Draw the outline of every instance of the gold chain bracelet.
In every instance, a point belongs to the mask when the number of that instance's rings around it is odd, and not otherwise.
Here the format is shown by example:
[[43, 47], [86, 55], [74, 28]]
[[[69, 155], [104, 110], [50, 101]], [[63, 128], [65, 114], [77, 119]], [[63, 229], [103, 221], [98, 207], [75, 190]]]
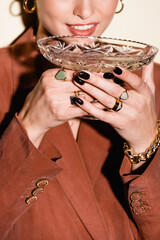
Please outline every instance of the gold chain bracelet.
[[148, 148], [143, 152], [138, 154], [134, 154], [133, 151], [133, 149], [129, 147], [129, 146], [125, 141], [124, 145], [123, 150], [124, 148], [124, 153], [129, 159], [132, 164], [137, 164], [141, 161], [145, 161], [151, 157], [153, 155], [160, 145], [160, 120], [157, 121], [158, 129], [158, 133], [155, 138], [154, 140]]

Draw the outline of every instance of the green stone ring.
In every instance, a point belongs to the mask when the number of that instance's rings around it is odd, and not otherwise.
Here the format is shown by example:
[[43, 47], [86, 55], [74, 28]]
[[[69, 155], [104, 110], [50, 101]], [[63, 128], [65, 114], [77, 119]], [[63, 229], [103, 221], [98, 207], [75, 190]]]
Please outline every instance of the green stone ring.
[[64, 70], [60, 70], [56, 73], [55, 78], [58, 80], [66, 80], [66, 74]]
[[119, 98], [119, 100], [127, 100], [129, 97], [127, 90], [126, 90], [124, 91], [123, 91]]

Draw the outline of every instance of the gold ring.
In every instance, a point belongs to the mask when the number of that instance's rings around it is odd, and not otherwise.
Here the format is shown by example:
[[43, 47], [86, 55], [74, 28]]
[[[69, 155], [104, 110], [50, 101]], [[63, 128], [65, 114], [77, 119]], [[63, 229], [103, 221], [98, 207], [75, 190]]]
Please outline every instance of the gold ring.
[[74, 94], [76, 97], [82, 94], [79, 93], [82, 91], [74, 91]]
[[98, 101], [99, 100], [95, 99], [91, 101], [89, 102], [91, 103], [97, 103]]
[[115, 104], [113, 108], [109, 108], [107, 107], [103, 109], [104, 111], [117, 112], [121, 110], [123, 106], [122, 100], [121, 102], [119, 98], [118, 100], [116, 97], [116, 101]]
[[70, 100], [72, 105], [76, 105], [74, 101], [74, 98], [79, 96], [83, 96], [81, 97], [86, 98], [86, 96], [84, 92], [80, 91], [74, 91], [74, 95], [72, 96], [70, 96]]

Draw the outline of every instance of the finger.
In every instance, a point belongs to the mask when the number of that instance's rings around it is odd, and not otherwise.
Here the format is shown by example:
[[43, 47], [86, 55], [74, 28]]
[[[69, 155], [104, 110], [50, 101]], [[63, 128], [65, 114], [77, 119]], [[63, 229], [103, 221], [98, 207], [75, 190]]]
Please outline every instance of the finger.
[[76, 103], [82, 110], [86, 112], [90, 115], [95, 117], [95, 118], [100, 120], [103, 121], [104, 121], [113, 125], [116, 123], [114, 122], [118, 120], [117, 115], [118, 112], [111, 112], [107, 111], [107, 112], [100, 108], [97, 108], [97, 106], [93, 104], [90, 103], [81, 97], [77, 97], [79, 98], [76, 98]]
[[146, 87], [145, 82], [138, 76], [134, 73], [133, 73], [126, 69], [117, 67], [114, 70], [114, 75], [122, 80], [131, 86], [131, 87], [139, 92], [143, 92]]
[[52, 70], [48, 70], [42, 74], [41, 80], [40, 84], [41, 83], [44, 89], [52, 94], [69, 93], [71, 94], [75, 92], [80, 90], [80, 88], [79, 88], [73, 84], [72, 80], [73, 78], [73, 71], [67, 71], [66, 73], [66, 77], [71, 80], [67, 81], [59, 80], [55, 79], [55, 77], [56, 71]]
[[65, 115], [68, 116], [68, 119], [74, 119], [72, 118], [82, 117], [88, 115], [88, 113], [82, 109], [77, 106], [71, 106], [66, 110]]
[[58, 96], [59, 95], [55, 96], [53, 102], [51, 104], [51, 109], [53, 109], [52, 111], [56, 117], [57, 119], [62, 120], [68, 120], [76, 117], [80, 117], [86, 115], [87, 113], [81, 109], [76, 105], [72, 105], [71, 102], [70, 97], [68, 95]]
[[75, 71], [66, 69], [63, 69], [63, 70], [59, 68], [53, 68], [55, 69], [50, 69], [44, 72], [43, 74], [47, 74], [50, 77], [54, 78], [58, 81], [70, 81], [72, 80], [75, 73]]
[[[72, 86], [74, 86], [72, 81], [73, 77], [75, 74], [75, 72], [71, 70], [67, 70], [63, 71], [59, 69], [57, 68], [55, 69], [50, 69], [44, 72], [43, 73], [41, 77], [41, 82], [43, 86], [47, 86], [50, 85], [52, 87], [59, 87], [63, 89], [64, 88], [68, 89], [68, 93]], [[57, 75], [60, 71], [61, 71], [65, 74], [62, 74], [62, 79], [56, 77]], [[76, 88], [75, 90], [72, 91], [76, 91]]]
[[154, 95], [155, 91], [154, 76], [153, 77], [154, 73], [154, 64], [153, 62], [148, 65], [146, 67], [145, 65], [142, 71], [142, 79], [144, 80], [151, 90], [153, 95]]
[[[112, 107], [113, 107], [115, 100], [113, 97], [105, 93], [101, 90], [87, 83], [85, 83], [82, 87], [81, 85], [81, 89], [86, 92], [92, 96], [101, 103], [105, 106]], [[78, 83], [74, 83], [77, 84], [78, 86]]]
[[[102, 75], [96, 73], [88, 72], [81, 71], [78, 75], [74, 77], [74, 82], [75, 82], [80, 86], [84, 85], [85, 82], [95, 87], [103, 91], [111, 96], [115, 97], [117, 98], [121, 93], [124, 89], [125, 88], [123, 88], [112, 81], [109, 81], [112, 79], [107, 79], [103, 77], [102, 76]], [[86, 90], [89, 91], [89, 89]], [[91, 95], [91, 92], [90, 93]]]
[[[74, 80], [75, 84], [81, 87], [81, 89], [91, 95], [101, 103], [105, 106], [112, 108], [114, 106], [115, 102], [115, 98], [119, 98], [120, 94], [121, 95], [123, 91], [124, 93], [124, 88], [120, 87], [121, 86], [116, 86], [116, 84], [110, 82], [109, 85], [112, 90], [113, 97], [111, 94], [109, 90], [108, 89], [109, 94], [106, 93], [106, 90], [107, 84], [105, 85], [106, 80], [101, 78], [102, 77], [96, 76], [93, 74], [90, 75], [93, 76], [93, 81], [91, 77], [89, 80], [90, 81], [85, 82], [78, 77], [74, 78]], [[103, 83], [98, 84], [98, 79], [101, 83], [101, 80]], [[102, 89], [104, 86], [105, 91], [100, 89], [100, 86]], [[113, 88], [113, 84], [114, 85], [116, 89]], [[95, 84], [96, 86], [92, 85]], [[97, 88], [98, 86], [99, 88]]]

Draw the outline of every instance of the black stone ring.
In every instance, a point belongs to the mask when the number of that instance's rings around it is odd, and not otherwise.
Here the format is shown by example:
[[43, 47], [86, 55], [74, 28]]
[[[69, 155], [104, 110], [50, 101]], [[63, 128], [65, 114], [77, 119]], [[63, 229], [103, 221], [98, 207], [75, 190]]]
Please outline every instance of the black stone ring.
[[118, 100], [116, 97], [116, 101], [115, 104], [113, 108], [109, 108], [107, 107], [103, 109], [104, 111], [117, 112], [121, 110], [123, 106], [122, 100], [121, 102], [119, 98]]

